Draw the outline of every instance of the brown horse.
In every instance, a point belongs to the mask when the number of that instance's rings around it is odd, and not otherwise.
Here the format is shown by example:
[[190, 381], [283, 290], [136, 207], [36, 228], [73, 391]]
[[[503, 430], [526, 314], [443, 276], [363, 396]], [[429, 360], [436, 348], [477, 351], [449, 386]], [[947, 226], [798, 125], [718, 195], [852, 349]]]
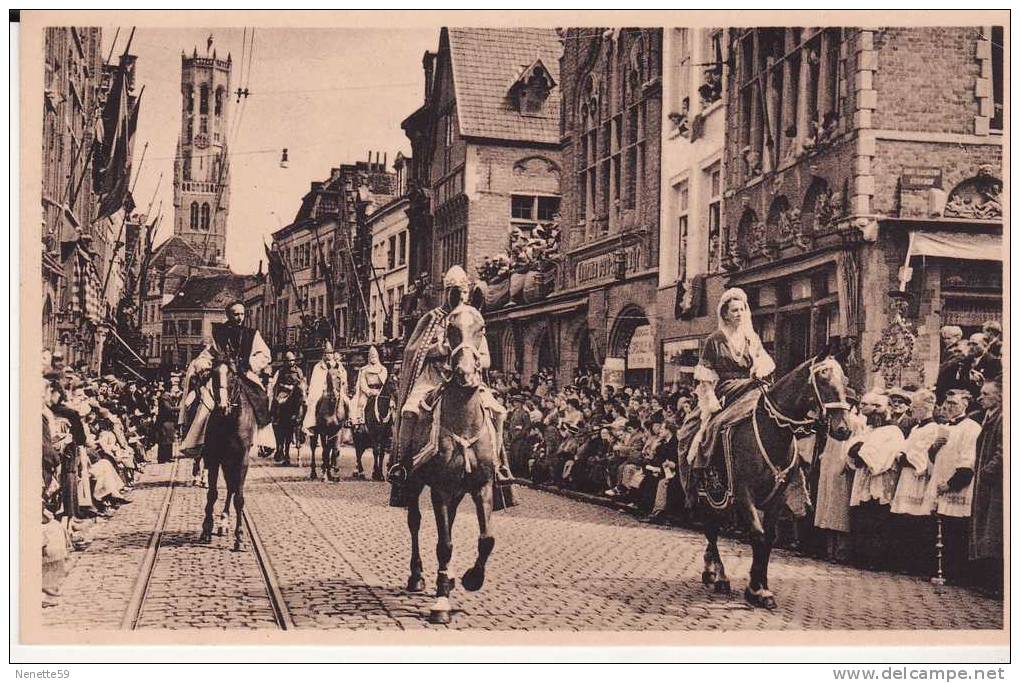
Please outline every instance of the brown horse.
[[[342, 368], [331, 367], [327, 369], [324, 392], [315, 405], [315, 433], [322, 448], [321, 463], [323, 480], [337, 481], [339, 477], [336, 471], [338, 464], [338, 452], [337, 445], [339, 430], [345, 426], [348, 420], [348, 399], [343, 390]], [[310, 479], [317, 479], [314, 444], [311, 451], [311, 464]]]
[[356, 456], [357, 475], [363, 476], [363, 468], [362, 459], [366, 450], [371, 449], [373, 456], [372, 480], [384, 481], [384, 461], [386, 453], [391, 449], [393, 413], [393, 383], [391, 379], [387, 379], [379, 394], [368, 398], [364, 408], [364, 422], [356, 428], [353, 434], [353, 444]]
[[728, 489], [722, 501], [709, 501], [702, 497], [697, 504], [708, 543], [704, 556], [705, 564], [702, 579], [706, 586], [714, 585], [715, 592], [730, 592], [730, 586], [717, 546], [719, 528], [732, 511], [749, 533], [753, 556], [749, 583], [745, 591], [745, 599], [753, 606], [774, 609], [777, 603], [768, 583], [768, 568], [778, 514], [786, 500], [785, 495], [791, 480], [802, 481], [798, 471], [802, 459], [797, 451], [795, 438], [806, 436], [819, 427], [827, 427], [830, 436], [837, 440], [846, 440], [852, 435], [846, 419], [845, 376], [838, 361], [826, 352], [803, 363], [768, 388], [765, 384], [753, 391], [759, 396], [750, 413], [722, 432], [711, 462], [721, 462], [728, 471]]
[[[440, 411], [439, 424], [438, 452], [416, 469], [407, 482], [409, 503], [407, 517], [411, 538], [410, 574], [407, 584], [408, 591], [417, 592], [424, 590], [419, 542], [421, 514], [418, 500], [424, 487], [429, 485], [438, 536], [436, 550], [438, 563], [436, 601], [431, 610], [430, 619], [433, 623], [450, 623], [452, 610], [449, 597], [456, 582], [448, 576], [448, 566], [453, 553], [452, 530], [459, 505], [465, 495], [470, 495], [475, 505], [479, 528], [476, 561], [461, 578], [462, 584], [469, 591], [479, 590], [484, 584], [486, 562], [496, 543], [490, 529], [497, 450], [497, 437], [490, 417], [483, 408], [479, 349], [484, 339], [484, 319], [475, 307], [461, 304], [450, 313], [447, 320], [447, 339], [451, 349], [449, 359], [452, 375], [443, 387], [441, 397], [435, 409]], [[420, 450], [428, 441], [433, 419], [423, 419], [418, 426], [415, 442]]]
[[218, 497], [218, 476], [222, 468], [226, 487], [226, 503], [221, 524], [229, 518], [229, 503], [233, 500], [236, 515], [234, 551], [244, 550], [244, 524], [243, 520], [244, 500], [243, 492], [248, 466], [248, 457], [258, 425], [255, 408], [250, 397], [241, 385], [241, 381], [231, 368], [228, 375], [228, 389], [229, 407], [225, 410], [218, 407], [211, 412], [207, 425], [202, 453], [209, 474], [205, 515], [199, 542], [208, 543], [212, 540], [214, 506]]

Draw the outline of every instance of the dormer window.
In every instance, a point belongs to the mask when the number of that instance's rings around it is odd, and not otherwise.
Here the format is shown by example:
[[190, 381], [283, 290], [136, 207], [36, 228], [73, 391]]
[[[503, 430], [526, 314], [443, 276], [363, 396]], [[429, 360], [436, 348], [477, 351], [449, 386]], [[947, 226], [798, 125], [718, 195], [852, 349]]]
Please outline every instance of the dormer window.
[[556, 84], [541, 60], [536, 60], [532, 65], [525, 69], [511, 87], [508, 93], [512, 108], [524, 115], [535, 115], [540, 114], [549, 94]]

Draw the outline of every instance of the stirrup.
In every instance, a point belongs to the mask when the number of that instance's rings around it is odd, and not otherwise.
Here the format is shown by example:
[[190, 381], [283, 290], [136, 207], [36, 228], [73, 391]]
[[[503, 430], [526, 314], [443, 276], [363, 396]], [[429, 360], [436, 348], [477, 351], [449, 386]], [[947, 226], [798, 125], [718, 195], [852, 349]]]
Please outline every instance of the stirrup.
[[399, 463], [394, 465], [387, 471], [387, 480], [394, 483], [404, 483], [408, 478], [408, 473], [403, 464]]

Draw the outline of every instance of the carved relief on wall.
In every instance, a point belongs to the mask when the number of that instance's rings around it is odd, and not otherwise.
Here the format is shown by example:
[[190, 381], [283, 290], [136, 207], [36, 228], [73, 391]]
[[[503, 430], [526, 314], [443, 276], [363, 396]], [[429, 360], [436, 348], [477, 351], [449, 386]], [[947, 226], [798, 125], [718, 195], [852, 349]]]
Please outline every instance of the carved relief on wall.
[[805, 195], [800, 218], [800, 232], [802, 240], [809, 241], [811, 236], [828, 233], [835, 230], [840, 219], [844, 216], [845, 210], [842, 193], [834, 191], [823, 178], [815, 177]]
[[957, 185], [950, 194], [943, 213], [943, 217], [982, 219], [1000, 219], [1002, 215], [1002, 207], [1000, 201], [1000, 197], [1002, 189], [1002, 181], [994, 175], [996, 169], [988, 164], [979, 169], [977, 175]]
[[559, 180], [560, 174], [560, 170], [558, 165], [550, 159], [540, 156], [531, 156], [519, 160], [513, 164], [513, 174], [516, 176], [524, 176], [540, 178], [548, 176], [552, 176]]
[[793, 245], [806, 249], [810, 246], [806, 236], [802, 234], [801, 215], [800, 209], [792, 207], [785, 196], [781, 195], [774, 199], [770, 207], [765, 229], [767, 246], [787, 247]]
[[770, 249], [768, 244], [766, 226], [764, 222], [760, 221], [753, 210], [746, 207], [738, 224], [737, 232], [738, 252], [740, 243], [745, 245], [744, 253], [750, 257], [764, 256], [769, 254]]

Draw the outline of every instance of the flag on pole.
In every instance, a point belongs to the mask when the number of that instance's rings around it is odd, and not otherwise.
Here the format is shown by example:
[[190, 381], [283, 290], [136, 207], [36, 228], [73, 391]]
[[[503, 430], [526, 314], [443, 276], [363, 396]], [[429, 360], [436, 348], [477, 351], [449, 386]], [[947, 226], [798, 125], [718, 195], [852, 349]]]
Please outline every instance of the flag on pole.
[[129, 213], [136, 207], [129, 190], [130, 184], [133, 144], [142, 92], [136, 98], [127, 93], [126, 65], [117, 69], [102, 117], [103, 131], [102, 137], [97, 136], [95, 153], [94, 170], [95, 187], [101, 198], [97, 219], [112, 215], [123, 208]]
[[264, 244], [264, 247], [268, 262], [268, 272], [273, 284], [275, 292], [279, 296], [287, 284], [286, 275], [286, 267], [279, 252]]

